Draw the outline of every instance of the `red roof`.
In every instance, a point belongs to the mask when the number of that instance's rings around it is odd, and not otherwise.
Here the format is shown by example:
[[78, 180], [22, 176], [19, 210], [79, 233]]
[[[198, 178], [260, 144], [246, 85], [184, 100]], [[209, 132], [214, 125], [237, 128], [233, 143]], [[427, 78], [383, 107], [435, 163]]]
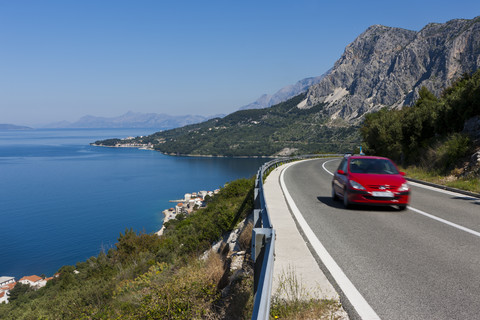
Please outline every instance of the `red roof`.
[[17, 282], [12, 282], [14, 283], [10, 283], [5, 285], [1, 287], [0, 286], [0, 290], [11, 290], [15, 287], [16, 283]]
[[42, 280], [42, 278], [36, 275], [33, 275], [29, 276], [25, 276], [18, 281], [27, 280], [32, 282], [36, 282]]

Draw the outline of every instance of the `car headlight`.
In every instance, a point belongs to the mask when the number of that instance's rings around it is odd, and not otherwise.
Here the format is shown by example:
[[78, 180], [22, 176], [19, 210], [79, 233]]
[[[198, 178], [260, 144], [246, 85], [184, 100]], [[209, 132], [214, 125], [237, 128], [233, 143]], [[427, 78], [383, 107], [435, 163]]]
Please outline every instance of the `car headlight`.
[[360, 184], [355, 181], [351, 180], [349, 182], [353, 189], [362, 190], [366, 190], [365, 187], [364, 187]]
[[398, 190], [398, 191], [402, 192], [407, 191], [409, 191], [409, 187], [407, 182], [406, 182], [402, 184]]

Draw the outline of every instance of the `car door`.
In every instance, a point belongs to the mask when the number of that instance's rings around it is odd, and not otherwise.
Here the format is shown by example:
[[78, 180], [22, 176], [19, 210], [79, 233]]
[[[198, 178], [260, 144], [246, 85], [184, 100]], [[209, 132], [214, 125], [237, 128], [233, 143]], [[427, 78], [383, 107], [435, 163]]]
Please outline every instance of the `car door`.
[[[347, 182], [348, 166], [348, 159], [344, 158], [340, 164], [334, 175], [333, 187], [335, 190], [335, 192], [343, 197], [343, 193]], [[343, 171], [343, 174], [339, 173], [340, 170]]]

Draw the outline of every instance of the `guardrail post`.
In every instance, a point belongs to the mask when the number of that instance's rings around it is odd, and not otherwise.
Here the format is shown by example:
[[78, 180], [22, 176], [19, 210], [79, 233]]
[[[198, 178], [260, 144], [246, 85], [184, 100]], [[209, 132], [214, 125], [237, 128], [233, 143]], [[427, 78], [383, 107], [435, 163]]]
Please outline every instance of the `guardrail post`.
[[260, 188], [254, 188], [254, 209], [261, 209], [261, 205], [260, 194], [261, 196]]
[[253, 228], [252, 251], [252, 256], [254, 264], [254, 294], [256, 294], [264, 258], [265, 258], [265, 246], [267, 242], [271, 241], [272, 232], [272, 228]]
[[254, 209], [253, 212], [253, 227], [256, 228], [261, 228], [262, 226], [262, 210], [260, 209]]

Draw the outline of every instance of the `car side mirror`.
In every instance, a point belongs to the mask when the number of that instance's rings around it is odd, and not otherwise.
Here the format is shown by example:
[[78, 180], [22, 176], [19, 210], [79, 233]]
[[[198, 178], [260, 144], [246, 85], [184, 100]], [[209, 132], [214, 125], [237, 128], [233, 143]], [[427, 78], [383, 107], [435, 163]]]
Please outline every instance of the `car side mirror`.
[[406, 176], [406, 173], [401, 171], [400, 174], [402, 176]]
[[342, 170], [340, 169], [336, 172], [341, 175], [345, 175], [345, 172]]

